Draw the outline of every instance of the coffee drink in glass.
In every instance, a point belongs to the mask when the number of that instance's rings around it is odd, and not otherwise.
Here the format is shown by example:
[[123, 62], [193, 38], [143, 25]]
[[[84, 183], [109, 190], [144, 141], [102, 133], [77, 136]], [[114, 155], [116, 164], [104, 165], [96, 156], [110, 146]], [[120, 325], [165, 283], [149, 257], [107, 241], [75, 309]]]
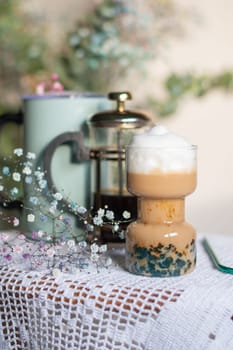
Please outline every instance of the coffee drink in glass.
[[128, 226], [126, 238], [126, 267], [130, 272], [141, 275], [162, 277], [179, 276], [190, 272], [194, 269], [196, 260], [196, 250], [195, 246], [196, 232], [192, 225], [186, 222], [184, 213], [185, 197], [195, 190], [197, 181], [196, 158], [197, 147], [192, 145], [183, 138], [170, 132], [163, 126], [158, 125], [141, 135], [135, 136], [133, 142], [127, 147], [127, 187], [129, 192], [138, 198], [138, 218]]

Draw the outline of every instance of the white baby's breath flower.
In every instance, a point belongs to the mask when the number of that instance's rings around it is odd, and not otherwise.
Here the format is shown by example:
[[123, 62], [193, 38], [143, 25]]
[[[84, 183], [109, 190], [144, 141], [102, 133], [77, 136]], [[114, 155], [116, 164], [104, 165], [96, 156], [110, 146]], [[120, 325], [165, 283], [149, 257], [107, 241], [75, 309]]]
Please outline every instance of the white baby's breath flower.
[[43, 178], [44, 177], [44, 173], [40, 171], [38, 171], [38, 170], [34, 172], [35, 177], [39, 180]]
[[13, 153], [19, 157], [23, 155], [23, 149], [21, 148], [17, 148], [15, 149], [14, 149]]
[[105, 261], [104, 266], [107, 267], [111, 265], [112, 264], [112, 260], [111, 257], [107, 257]]
[[114, 212], [110, 210], [107, 210], [106, 213], [106, 218], [109, 220], [113, 220], [114, 218]]
[[35, 153], [29, 152], [28, 152], [26, 156], [26, 158], [31, 159], [35, 159], [36, 157]]
[[18, 188], [14, 187], [10, 190], [11, 195], [14, 196], [18, 195], [19, 191]]
[[2, 185], [0, 185], [0, 191], [3, 191], [4, 190], [4, 186]]
[[79, 214], [84, 214], [88, 211], [87, 210], [85, 207], [81, 206], [80, 206], [76, 209]]
[[75, 245], [75, 241], [73, 240], [69, 240], [67, 241], [67, 245], [69, 248], [73, 248]]
[[103, 244], [105, 245], [101, 245], [99, 248], [99, 252], [101, 253], [105, 253], [107, 250], [107, 244]]
[[86, 230], [89, 232], [93, 232], [94, 230], [94, 226], [90, 224], [86, 224]]
[[25, 183], [27, 184], [31, 184], [33, 180], [32, 176], [26, 176], [25, 179]]
[[58, 193], [53, 194], [53, 196], [56, 200], [60, 201], [58, 200], [62, 200], [63, 197], [61, 193], [57, 192]]
[[46, 253], [49, 257], [53, 257], [55, 254], [55, 249], [52, 247], [50, 248], [46, 251]]
[[99, 255], [95, 253], [92, 253], [91, 256], [91, 261], [93, 262], [97, 262], [99, 258]]
[[31, 196], [29, 199], [29, 201], [35, 205], [38, 205], [39, 203], [39, 199], [35, 196]]
[[40, 229], [37, 233], [39, 238], [43, 237], [45, 234], [45, 232], [41, 230]]
[[56, 207], [51, 206], [49, 209], [49, 212], [54, 215], [55, 215], [56, 211]]
[[130, 219], [131, 215], [131, 213], [130, 212], [125, 210], [122, 215], [124, 215], [122, 216], [126, 219]]
[[39, 183], [38, 182], [40, 188], [42, 189], [46, 188], [47, 184], [47, 181], [45, 180], [40, 180]]
[[124, 238], [125, 240], [125, 230], [124, 232], [123, 230], [118, 233], [119, 238], [123, 240]]
[[56, 200], [55, 200], [51, 202], [50, 205], [49, 212], [53, 214], [55, 214], [57, 209], [57, 204], [58, 204]]
[[78, 245], [81, 249], [85, 249], [87, 246], [87, 242], [86, 241], [82, 241], [78, 243]]
[[97, 213], [99, 217], [103, 217], [105, 213], [105, 210], [101, 208], [100, 208]]
[[120, 227], [118, 223], [115, 223], [112, 230], [114, 231], [112, 232], [117, 232], [118, 231]]
[[101, 217], [97, 216], [96, 215], [93, 219], [93, 221], [94, 225], [101, 226], [103, 223], [103, 219]]
[[30, 222], [34, 222], [35, 220], [35, 215], [31, 214], [28, 214], [27, 217], [27, 221]]
[[22, 174], [29, 175], [33, 172], [32, 171], [31, 168], [27, 166], [25, 166], [22, 171], [24, 173]]
[[12, 175], [13, 180], [17, 182], [20, 182], [21, 178], [21, 174], [17, 172], [14, 172]]
[[97, 253], [99, 250], [99, 248], [97, 244], [95, 243], [94, 242], [91, 246], [91, 252], [93, 253]]

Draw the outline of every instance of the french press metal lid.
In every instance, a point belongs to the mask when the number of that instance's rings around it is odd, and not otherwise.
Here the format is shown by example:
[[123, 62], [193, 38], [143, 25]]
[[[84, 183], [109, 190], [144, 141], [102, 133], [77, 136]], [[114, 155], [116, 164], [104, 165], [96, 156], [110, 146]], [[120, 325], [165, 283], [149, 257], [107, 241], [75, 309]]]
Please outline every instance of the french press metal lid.
[[108, 128], [129, 129], [140, 128], [146, 125], [151, 122], [150, 118], [143, 114], [135, 111], [125, 110], [125, 102], [132, 99], [132, 96], [130, 92], [112, 92], [108, 94], [109, 99], [117, 102], [117, 108], [113, 110], [103, 111], [96, 114], [90, 119], [90, 123], [91, 123], [93, 127], [104, 127]]

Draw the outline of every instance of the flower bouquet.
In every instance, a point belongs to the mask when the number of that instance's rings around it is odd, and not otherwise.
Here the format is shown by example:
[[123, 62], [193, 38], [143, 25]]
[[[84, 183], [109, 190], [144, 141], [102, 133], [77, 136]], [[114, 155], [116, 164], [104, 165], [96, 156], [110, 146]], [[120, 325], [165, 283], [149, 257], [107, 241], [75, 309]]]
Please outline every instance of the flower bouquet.
[[[23, 149], [18, 148], [13, 151], [13, 155], [8, 158], [4, 158], [0, 172], [0, 194], [3, 207], [8, 207], [12, 202], [17, 201], [22, 193], [24, 199], [21, 205], [24, 215], [16, 216], [5, 216], [2, 210], [0, 213], [0, 220], [9, 222], [14, 230], [14, 234], [3, 232], [0, 235], [0, 265], [19, 263], [31, 269], [48, 269], [54, 273], [59, 273], [62, 271], [71, 272], [84, 269], [93, 264], [98, 268], [102, 266], [106, 267], [111, 264], [111, 260], [107, 253], [107, 245], [100, 242], [100, 229], [105, 225], [111, 228], [113, 233], [123, 238], [125, 233], [121, 226], [130, 220], [130, 212], [123, 211], [121, 220], [115, 220], [115, 213], [106, 207], [94, 211], [93, 208], [88, 209], [76, 202], [70, 200], [63, 191], [58, 192], [54, 190], [49, 190], [46, 178], [46, 172], [36, 165], [36, 155], [31, 152], [24, 153]], [[37, 221], [37, 226], [39, 229], [26, 232], [16, 231], [24, 217], [27, 224], [31, 224]], [[78, 222], [82, 227], [82, 234], [76, 234], [72, 228], [70, 216], [66, 212], [70, 212], [76, 217]], [[53, 230], [48, 231], [45, 225], [49, 222]]]

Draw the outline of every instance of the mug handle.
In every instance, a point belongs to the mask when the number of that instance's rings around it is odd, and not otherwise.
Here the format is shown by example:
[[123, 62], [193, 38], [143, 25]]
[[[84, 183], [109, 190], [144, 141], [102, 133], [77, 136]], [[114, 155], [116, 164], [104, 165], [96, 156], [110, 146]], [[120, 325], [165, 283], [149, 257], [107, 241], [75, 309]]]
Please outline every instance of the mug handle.
[[[5, 113], [0, 116], [0, 133], [1, 133], [4, 126], [8, 123], [15, 123], [19, 125], [22, 125], [24, 120], [24, 116], [22, 111], [21, 110], [16, 113], [8, 112]], [[16, 201], [10, 201], [7, 205], [7, 207], [8, 209], [13, 208], [21, 208], [22, 206], [22, 201], [18, 200], [14, 200]], [[0, 205], [4, 205], [2, 204], [9, 200], [7, 200], [7, 196], [4, 194], [3, 194], [0, 199]]]
[[[51, 168], [52, 160], [54, 154], [56, 150], [60, 145], [65, 144], [69, 144], [71, 148], [71, 161], [75, 163], [78, 162], [86, 161], [90, 159], [89, 153], [89, 149], [84, 145], [84, 137], [82, 131], [76, 132], [66, 132], [61, 134], [56, 137], [49, 143], [44, 152], [43, 158], [43, 162], [45, 171], [45, 175], [48, 185], [49, 190], [53, 192], [58, 192], [58, 191], [53, 180]], [[69, 204], [66, 200], [62, 200], [65, 205], [69, 208]]]

